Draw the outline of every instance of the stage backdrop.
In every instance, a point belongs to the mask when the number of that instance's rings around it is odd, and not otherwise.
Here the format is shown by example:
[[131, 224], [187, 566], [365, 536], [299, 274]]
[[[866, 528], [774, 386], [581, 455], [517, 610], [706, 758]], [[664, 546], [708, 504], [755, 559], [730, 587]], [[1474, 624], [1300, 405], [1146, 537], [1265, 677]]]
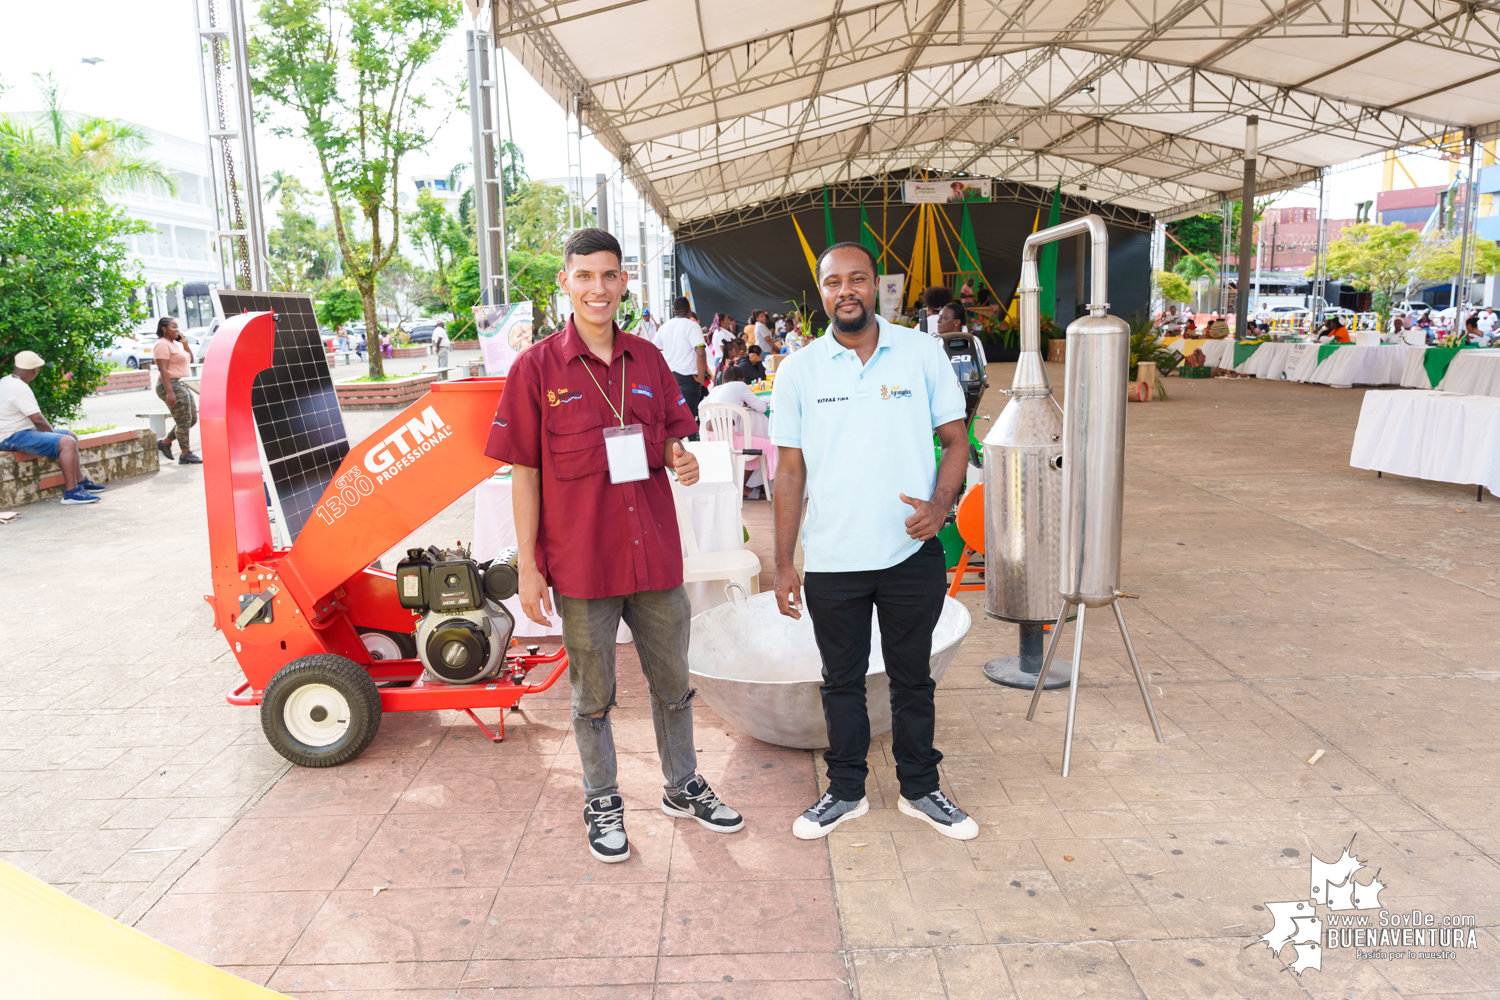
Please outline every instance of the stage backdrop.
[[[785, 313], [805, 295], [808, 307], [821, 312], [820, 301], [790, 216], [782, 217], [679, 241], [675, 248], [678, 273], [688, 275], [699, 317], [706, 325], [715, 312], [723, 312], [743, 321], [753, 309]], [[1021, 249], [1038, 216], [1035, 205], [1004, 199], [1004, 186], [996, 185], [996, 201], [969, 205], [982, 268], [1002, 303], [1008, 303], [1018, 281]], [[1110, 224], [1110, 313], [1122, 317], [1148, 312], [1150, 289], [1150, 215], [1140, 215], [1140, 229]], [[1087, 299], [1087, 283], [1079, 290], [1075, 278], [1080, 237], [1059, 243], [1056, 304], [1042, 306], [1064, 324], [1078, 315], [1078, 303]], [[894, 233], [914, 207], [894, 201], [887, 206], [866, 200], [865, 207], [876, 233]], [[857, 204], [832, 209], [834, 235], [837, 241], [859, 241], [859, 208]], [[796, 218], [815, 255], [826, 246], [822, 208], [796, 212]], [[910, 261], [916, 222], [913, 216], [889, 245], [903, 261]], [[1085, 203], [1066, 198], [1062, 217], [1064, 221], [1084, 215]], [[955, 233], [960, 229], [962, 205], [934, 206], [946, 213]], [[945, 271], [954, 268], [948, 244], [939, 239], [940, 255]]]

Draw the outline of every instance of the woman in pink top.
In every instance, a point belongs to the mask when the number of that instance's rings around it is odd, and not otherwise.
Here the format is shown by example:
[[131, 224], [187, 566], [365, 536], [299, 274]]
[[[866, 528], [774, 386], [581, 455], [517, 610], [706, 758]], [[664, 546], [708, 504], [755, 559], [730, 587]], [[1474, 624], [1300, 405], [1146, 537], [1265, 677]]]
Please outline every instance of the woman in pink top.
[[175, 440], [182, 448], [179, 464], [201, 464], [201, 459], [190, 450], [190, 429], [196, 424], [198, 416], [195, 396], [182, 385], [181, 380], [190, 376], [192, 355], [181, 335], [176, 320], [170, 317], [163, 317], [158, 321], [157, 340], [153, 347], [153, 362], [159, 374], [155, 392], [170, 408], [174, 421], [174, 428], [157, 446], [169, 461], [173, 458], [172, 444]]

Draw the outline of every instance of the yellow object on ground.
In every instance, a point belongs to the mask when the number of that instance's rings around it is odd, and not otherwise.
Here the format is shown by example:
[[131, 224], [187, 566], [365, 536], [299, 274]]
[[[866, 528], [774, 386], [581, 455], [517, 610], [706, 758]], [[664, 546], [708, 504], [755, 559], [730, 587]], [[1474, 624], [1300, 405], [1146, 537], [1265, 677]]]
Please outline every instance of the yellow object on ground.
[[6, 863], [0, 862], [0, 974], [5, 996], [33, 1000], [264, 1000], [285, 996], [253, 984], [179, 952], [138, 931], [115, 922], [60, 891]]

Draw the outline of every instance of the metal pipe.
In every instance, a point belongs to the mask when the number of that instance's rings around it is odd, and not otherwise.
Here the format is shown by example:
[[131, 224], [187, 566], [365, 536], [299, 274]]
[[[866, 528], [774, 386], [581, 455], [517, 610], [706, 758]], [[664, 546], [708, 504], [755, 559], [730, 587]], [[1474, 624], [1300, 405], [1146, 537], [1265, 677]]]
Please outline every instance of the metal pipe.
[[[1073, 236], [1087, 234], [1091, 242], [1091, 302], [1087, 305], [1093, 315], [1105, 315], [1108, 307], [1108, 235], [1105, 221], [1097, 215], [1088, 215], [1032, 234], [1024, 241], [1022, 253], [1022, 286], [1026, 284], [1026, 264], [1031, 263], [1034, 269], [1043, 245]], [[1023, 323], [1022, 332], [1022, 351], [1026, 350], [1025, 337], [1027, 332]]]

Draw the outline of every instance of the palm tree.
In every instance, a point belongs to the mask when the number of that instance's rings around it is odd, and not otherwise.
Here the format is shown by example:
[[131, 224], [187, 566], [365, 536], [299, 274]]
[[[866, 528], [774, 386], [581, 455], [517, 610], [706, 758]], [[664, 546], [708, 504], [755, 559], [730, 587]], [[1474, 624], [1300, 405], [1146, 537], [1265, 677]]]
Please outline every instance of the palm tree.
[[271, 171], [263, 183], [265, 200], [273, 201], [284, 191], [297, 183], [296, 178], [288, 172], [279, 169]]
[[[176, 178], [159, 163], [139, 155], [151, 144], [146, 131], [137, 125], [117, 120], [71, 114], [62, 109], [59, 86], [50, 74], [33, 74], [43, 99], [42, 122], [46, 138], [67, 157], [74, 167], [94, 181], [102, 189], [126, 189], [156, 182], [175, 195], [177, 189]], [[5, 125], [8, 136], [36, 142], [34, 132], [8, 119]]]

